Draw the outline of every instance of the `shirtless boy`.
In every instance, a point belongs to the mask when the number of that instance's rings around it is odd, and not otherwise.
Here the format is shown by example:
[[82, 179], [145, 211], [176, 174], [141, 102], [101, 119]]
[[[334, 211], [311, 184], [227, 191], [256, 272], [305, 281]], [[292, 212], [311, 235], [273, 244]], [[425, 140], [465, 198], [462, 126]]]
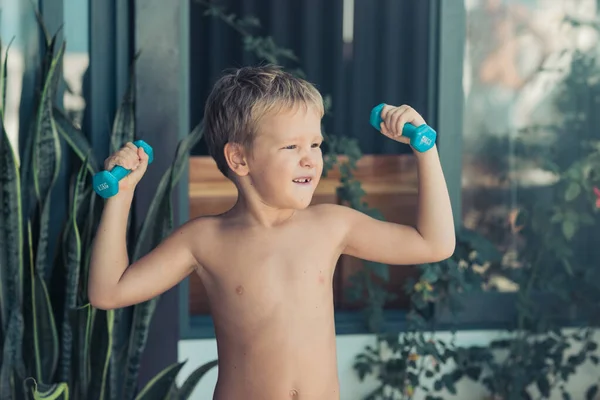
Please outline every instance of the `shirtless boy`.
[[[205, 139], [218, 167], [236, 186], [239, 192], [237, 203], [226, 213], [191, 220], [177, 229], [148, 255], [130, 265], [126, 250], [126, 224], [135, 188], [147, 169], [147, 154], [130, 143], [105, 160], [105, 169], [120, 165], [133, 171], [119, 183], [119, 194], [107, 200], [94, 244], [89, 280], [89, 298], [93, 306], [103, 309], [114, 309], [142, 302], [163, 293], [192, 273], [200, 275], [210, 300], [219, 354], [218, 377], [214, 400], [337, 400], [340, 396], [337, 370], [332, 281], [336, 262], [341, 254], [393, 265], [428, 263], [446, 259], [453, 253], [455, 245], [453, 217], [445, 181], [436, 146], [423, 153], [414, 152], [418, 162], [419, 184], [418, 217], [416, 227], [379, 221], [347, 207], [331, 204], [309, 206], [323, 169], [321, 123], [324, 102], [315, 87], [273, 66], [243, 68], [223, 76], [216, 84], [207, 101], [205, 112]], [[392, 140], [409, 143], [401, 134], [404, 123], [425, 124], [423, 118], [409, 106], [386, 106], [382, 112], [381, 132]]]

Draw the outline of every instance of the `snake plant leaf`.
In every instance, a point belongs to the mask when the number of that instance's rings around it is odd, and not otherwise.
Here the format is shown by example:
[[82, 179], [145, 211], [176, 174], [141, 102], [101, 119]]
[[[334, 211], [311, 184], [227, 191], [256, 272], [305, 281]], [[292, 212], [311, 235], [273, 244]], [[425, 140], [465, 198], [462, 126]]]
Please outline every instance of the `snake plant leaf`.
[[52, 38], [44, 22], [43, 17], [39, 11], [35, 4], [33, 8], [38, 25], [42, 32], [45, 42], [44, 42], [47, 47], [50, 47], [52, 43]]
[[[88, 393], [86, 400], [105, 400], [110, 398], [112, 382], [109, 375], [109, 369], [112, 365], [111, 361], [113, 348], [112, 342], [114, 335], [114, 322], [115, 310], [100, 310], [91, 308], [94, 312], [92, 334], [90, 343], [94, 343], [90, 355], [90, 361], [91, 375]], [[117, 366], [117, 372], [122, 372], [123, 366]]]
[[131, 71], [128, 88], [116, 113], [111, 134], [111, 143], [110, 152], [112, 153], [116, 151], [128, 142], [133, 142], [135, 133], [135, 121], [134, 98], [134, 92], [135, 78], [133, 73]]
[[33, 400], [69, 400], [69, 388], [67, 383], [63, 382], [55, 384], [46, 384], [39, 382], [34, 382], [33, 387], [30, 389], [33, 393]]
[[66, 278], [62, 328], [60, 368], [58, 378], [61, 382], [71, 382], [72, 357], [73, 351], [74, 334], [73, 319], [77, 304], [77, 299], [79, 288], [80, 269], [82, 248], [81, 250], [81, 240], [77, 223], [77, 219], [79, 207], [84, 200], [85, 192], [84, 186], [87, 182], [86, 166], [88, 159], [86, 158], [78, 174], [74, 185], [71, 206], [70, 217], [65, 231], [63, 244], [65, 257], [65, 272]]
[[213, 360], [199, 367], [193, 372], [188, 376], [180, 388], [176, 391], [177, 395], [176, 399], [181, 400], [187, 400], [191, 398], [191, 395], [198, 383], [204, 376], [207, 373], [213, 368], [218, 365], [218, 360]]
[[42, 279], [46, 280], [48, 275], [48, 239], [50, 204], [50, 191], [56, 181], [60, 170], [61, 148], [54, 118], [52, 102], [54, 94], [52, 87], [58, 64], [62, 64], [62, 57], [65, 47], [64, 42], [55, 58], [54, 57], [44, 84], [36, 116], [34, 135], [32, 166], [34, 189], [40, 209], [39, 221], [36, 225], [39, 229], [39, 233], [36, 255], [36, 269]]
[[[8, 60], [8, 53], [14, 39], [14, 36], [7, 46], [5, 53], [5, 57], [4, 61], [0, 66], [0, 97], [1, 95], [0, 102], [1, 100], [0, 109], [0, 117], [4, 122], [4, 110], [6, 102], [7, 82], [7, 76], [8, 70], [7, 66]], [[0, 39], [0, 48], [2, 48], [2, 42]]]
[[75, 315], [76, 324], [75, 329], [75, 342], [78, 350], [74, 355], [71, 374], [75, 383], [70, 385], [72, 394], [78, 399], [89, 399], [88, 393], [91, 379], [91, 370], [90, 353], [96, 348], [92, 346], [92, 329], [96, 310], [89, 303], [77, 308]]
[[90, 192], [90, 195], [87, 197], [88, 201], [87, 213], [85, 216], [85, 221], [83, 222], [82, 237], [82, 247], [84, 250], [84, 256], [81, 275], [80, 284], [81, 289], [80, 294], [80, 304], [88, 303], [87, 292], [89, 272], [89, 266], [91, 259], [92, 245], [96, 230], [100, 220], [102, 211], [99, 205], [96, 201], [98, 196], [96, 196], [95, 192]]
[[0, 237], [0, 311], [2, 323], [0, 327], [1, 332], [7, 332], [8, 320], [11, 310], [20, 310], [23, 296], [22, 292], [23, 280], [23, 225], [21, 203], [21, 191], [19, 170], [15, 153], [4, 128], [4, 124], [0, 122]]
[[[31, 332], [33, 339], [34, 363], [35, 372], [34, 379], [41, 382], [51, 382], [58, 366], [59, 350], [59, 339], [51, 303], [46, 283], [40, 276], [34, 268], [33, 263], [31, 263], [29, 280], [31, 285], [30, 297], [31, 313]], [[28, 223], [28, 231], [29, 243], [32, 243], [31, 223]]]
[[175, 380], [184, 363], [176, 363], [167, 367], [146, 384], [146, 385], [135, 398], [135, 400], [165, 400], [175, 384]]
[[[1, 207], [0, 212], [0, 343], [4, 342], [4, 335], [7, 330], [9, 311], [14, 308], [20, 309], [22, 300], [23, 262], [23, 225], [21, 203], [20, 173], [16, 155], [11, 144], [4, 126], [4, 119], [2, 113], [0, 123], [0, 203]], [[8, 56], [8, 47], [2, 67], [1, 76], [3, 96], [5, 91], [6, 79], [6, 68]], [[6, 102], [3, 97], [2, 108]]]
[[22, 356], [24, 326], [23, 317], [20, 309], [11, 309], [8, 326], [2, 352], [2, 361], [0, 364], [0, 399], [17, 399], [22, 398], [22, 388], [21, 383], [25, 376], [25, 367], [23, 363], [23, 354]]
[[73, 124], [64, 111], [54, 106], [53, 110], [53, 114], [58, 132], [72, 150], [79, 158], [82, 162], [88, 156], [88, 160], [86, 166], [91, 174], [98, 172], [98, 165], [92, 154], [92, 149], [90, 143], [81, 130]]

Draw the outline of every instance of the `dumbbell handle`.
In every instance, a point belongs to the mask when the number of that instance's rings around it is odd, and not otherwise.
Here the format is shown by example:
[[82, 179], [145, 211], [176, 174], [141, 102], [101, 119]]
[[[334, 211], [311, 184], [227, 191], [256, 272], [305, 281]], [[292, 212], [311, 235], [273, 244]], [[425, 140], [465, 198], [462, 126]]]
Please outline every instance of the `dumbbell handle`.
[[[93, 188], [97, 194], [104, 198], [112, 197], [118, 193], [119, 181], [128, 175], [131, 171], [121, 166], [117, 165], [109, 171], [102, 171], [95, 174], [93, 178]], [[138, 147], [142, 147], [148, 156], [148, 164], [153, 163], [153, 151], [152, 147], [142, 140], [138, 140], [132, 143]]]
[[128, 175], [131, 171], [121, 166], [117, 165], [111, 169], [110, 173], [119, 181]]
[[[419, 152], [424, 152], [430, 149], [435, 145], [437, 134], [430, 126], [424, 124], [417, 127], [409, 123], [406, 123], [403, 128], [402, 135], [409, 138], [412, 147]], [[380, 124], [382, 123], [381, 112], [386, 103], [382, 103], [372, 109], [370, 119], [370, 123], [375, 129], [380, 130]]]

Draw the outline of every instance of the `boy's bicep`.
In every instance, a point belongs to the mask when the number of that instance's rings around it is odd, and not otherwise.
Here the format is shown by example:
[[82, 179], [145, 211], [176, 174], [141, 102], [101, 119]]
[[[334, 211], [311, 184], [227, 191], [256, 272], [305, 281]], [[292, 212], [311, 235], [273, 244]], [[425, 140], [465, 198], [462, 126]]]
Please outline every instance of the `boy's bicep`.
[[172, 233], [153, 250], [130, 265], [123, 274], [117, 286], [117, 291], [116, 295], [119, 308], [151, 299], [169, 290], [188, 276], [198, 266], [190, 245], [191, 241], [190, 234], [184, 226]]
[[435, 257], [433, 250], [414, 227], [379, 220], [352, 209], [347, 208], [343, 212], [345, 220], [346, 230], [343, 253], [365, 260], [394, 265], [409, 265], [433, 262]]

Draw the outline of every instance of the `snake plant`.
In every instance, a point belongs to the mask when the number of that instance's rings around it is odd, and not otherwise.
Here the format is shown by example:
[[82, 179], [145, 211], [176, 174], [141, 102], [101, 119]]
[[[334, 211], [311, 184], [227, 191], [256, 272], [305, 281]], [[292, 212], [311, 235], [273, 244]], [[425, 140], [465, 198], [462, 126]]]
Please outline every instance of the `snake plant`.
[[[0, 399], [52, 399], [111, 400], [186, 399], [204, 374], [216, 365], [216, 360], [202, 366], [189, 376], [180, 388], [174, 382], [183, 364], [176, 363], [166, 368], [139, 391], [137, 387], [138, 372], [157, 298], [128, 308], [107, 311], [93, 308], [87, 300], [87, 278], [92, 240], [100, 218], [102, 202], [92, 189], [91, 177], [99, 168], [93, 157], [90, 144], [83, 131], [76, 127], [65, 113], [55, 106], [55, 97], [60, 79], [65, 43], [59, 44], [56, 35], [50, 37], [38, 13], [38, 21], [43, 32], [45, 53], [39, 67], [39, 86], [35, 91], [35, 108], [28, 127], [20, 133], [26, 137], [24, 146], [18, 150], [11, 145], [4, 127], [4, 108], [6, 92], [8, 48], [0, 73], [1, 118], [0, 149]], [[140, 259], [173, 230], [171, 194], [188, 160], [188, 153], [203, 133], [200, 125], [180, 142], [174, 160], [160, 181], [147, 215], [140, 229], [129, 236], [137, 239], [129, 241], [130, 260]], [[112, 149], [134, 139], [135, 123], [133, 91], [131, 85], [115, 115], [111, 137]], [[55, 234], [50, 219], [53, 208], [53, 195], [58, 177], [70, 175], [68, 214], [60, 223], [60, 234]], [[76, 166], [69, 172], [61, 163], [65, 151], [71, 152]]]

